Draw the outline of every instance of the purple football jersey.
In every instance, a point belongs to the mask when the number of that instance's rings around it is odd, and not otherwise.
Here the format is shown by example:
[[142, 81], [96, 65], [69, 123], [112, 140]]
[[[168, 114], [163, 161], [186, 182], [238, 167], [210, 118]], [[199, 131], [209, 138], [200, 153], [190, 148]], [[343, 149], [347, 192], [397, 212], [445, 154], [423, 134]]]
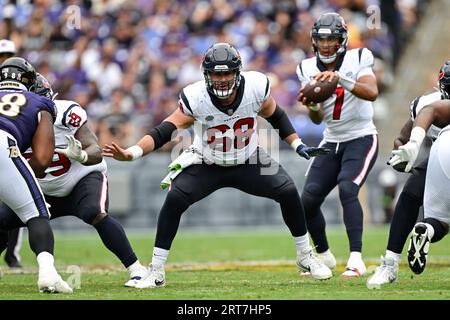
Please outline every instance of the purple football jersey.
[[4, 130], [14, 136], [17, 141], [20, 151], [23, 152], [31, 146], [32, 140], [38, 125], [38, 115], [40, 111], [48, 111], [55, 120], [56, 116], [56, 108], [54, 102], [47, 98], [28, 91], [16, 90], [0, 90], [0, 130]]

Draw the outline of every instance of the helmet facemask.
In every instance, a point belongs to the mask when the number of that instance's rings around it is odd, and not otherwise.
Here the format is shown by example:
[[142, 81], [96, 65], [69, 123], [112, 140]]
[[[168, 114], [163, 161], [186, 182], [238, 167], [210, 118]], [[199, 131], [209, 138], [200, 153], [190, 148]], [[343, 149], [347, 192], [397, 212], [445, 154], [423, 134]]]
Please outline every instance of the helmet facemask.
[[[339, 55], [343, 53], [345, 50], [348, 38], [345, 38], [337, 36], [319, 35], [317, 35], [312, 37], [312, 43], [314, 50], [314, 51], [318, 57], [323, 63], [328, 64], [333, 63]], [[320, 47], [318, 39], [328, 39], [328, 38], [332, 39], [336, 39], [338, 40], [338, 44], [336, 45], [334, 49], [335, 49], [334, 53], [330, 55], [322, 55], [320, 52]]]
[[231, 96], [234, 90], [239, 87], [240, 81], [240, 74], [239, 70], [227, 71], [229, 70], [221, 71], [220, 72], [230, 73], [233, 72], [234, 74], [233, 79], [229, 80], [212, 80], [211, 75], [213, 73], [219, 73], [219, 72], [205, 71], [204, 72], [205, 81], [207, 89], [212, 93], [219, 99], [225, 99]]

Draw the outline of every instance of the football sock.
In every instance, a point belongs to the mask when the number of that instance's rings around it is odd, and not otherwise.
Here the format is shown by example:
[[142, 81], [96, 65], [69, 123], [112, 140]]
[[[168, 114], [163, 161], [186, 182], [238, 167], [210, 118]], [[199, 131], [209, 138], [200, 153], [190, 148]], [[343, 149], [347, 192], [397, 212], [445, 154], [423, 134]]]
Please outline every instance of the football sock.
[[309, 238], [308, 234], [305, 234], [305, 235], [297, 237], [294, 237], [294, 239], [296, 247], [297, 252], [300, 252], [305, 249], [310, 249], [311, 247], [309, 242]]
[[167, 261], [168, 256], [169, 254], [169, 250], [161, 249], [163, 248], [154, 247], [152, 259], [152, 264], [153, 266], [164, 267]]
[[27, 221], [28, 234], [30, 247], [36, 256], [45, 251], [52, 255], [54, 251], [54, 238], [53, 234], [48, 218], [44, 217], [35, 217]]
[[426, 218], [421, 222], [428, 224], [428, 229], [430, 233], [432, 243], [436, 242], [442, 239], [448, 232], [448, 228], [445, 228], [443, 224], [438, 220], [433, 218]]
[[386, 258], [391, 258], [398, 263], [399, 262], [401, 258], [401, 254], [399, 254], [389, 250], [386, 250], [385, 257]]
[[133, 263], [137, 261], [137, 258], [133, 250], [122, 226], [111, 216], [107, 215], [107, 216], [97, 223], [93, 225], [96, 229], [102, 241], [107, 248], [114, 254], [115, 254], [126, 268], [133, 264]]
[[390, 228], [388, 241], [387, 250], [398, 254], [402, 253], [404, 245], [407, 241], [408, 237], [416, 222], [419, 214], [419, 209], [423, 202], [414, 195], [407, 192], [401, 192], [398, 200], [395, 209]]
[[48, 271], [50, 269], [56, 271], [55, 267], [54, 266], [54, 259], [53, 255], [47, 252], [42, 252], [37, 255], [37, 260], [39, 267], [40, 270], [44, 270]]

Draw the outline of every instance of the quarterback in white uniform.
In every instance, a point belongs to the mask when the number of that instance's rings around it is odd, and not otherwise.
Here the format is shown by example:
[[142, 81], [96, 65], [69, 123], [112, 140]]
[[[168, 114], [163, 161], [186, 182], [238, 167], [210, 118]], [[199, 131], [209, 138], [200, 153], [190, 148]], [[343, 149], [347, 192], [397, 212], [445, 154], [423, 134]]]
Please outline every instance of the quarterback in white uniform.
[[297, 74], [302, 87], [311, 80], [326, 81], [337, 78], [338, 85], [334, 94], [320, 105], [312, 104], [301, 92], [298, 100], [309, 108], [309, 116], [314, 123], [325, 122], [326, 127], [321, 145], [332, 150], [328, 155], [314, 159], [309, 170], [302, 195], [309, 232], [313, 240], [320, 258], [332, 269], [336, 262], [327, 242], [325, 220], [320, 208], [325, 198], [334, 187], [338, 186], [341, 203], [343, 207], [343, 217], [349, 240], [350, 254], [345, 271], [340, 277], [355, 277], [363, 275], [367, 271], [361, 255], [362, 246], [363, 212], [358, 197], [359, 191], [376, 160], [378, 149], [377, 130], [372, 120], [373, 116], [372, 102], [376, 99], [378, 92], [376, 81], [373, 71], [374, 58], [370, 50], [363, 48], [347, 50], [348, 32], [344, 19], [338, 13], [325, 13], [318, 18], [311, 31], [311, 40], [315, 57], [303, 60], [297, 67]]
[[105, 156], [109, 156], [121, 161], [131, 161], [149, 153], [170, 141], [173, 131], [194, 125], [195, 138], [192, 147], [201, 154], [202, 161], [184, 168], [172, 183], [158, 218], [157, 231], [152, 261], [147, 278], [137, 284], [137, 288], [149, 288], [165, 286], [165, 274], [164, 269], [172, 242], [176, 234], [182, 214], [189, 206], [221, 188], [230, 187], [238, 189], [250, 194], [270, 198], [280, 203], [282, 215], [296, 243], [297, 255], [297, 264], [301, 270], [311, 272], [312, 276], [318, 279], [326, 279], [331, 277], [331, 271], [315, 257], [310, 246], [301, 201], [295, 184], [281, 166], [276, 174], [268, 175], [261, 174], [261, 169], [275, 163], [262, 149], [258, 148], [257, 123], [257, 115], [267, 119], [279, 132], [280, 137], [292, 146], [300, 156], [307, 158], [326, 153], [324, 148], [310, 148], [303, 144], [294, 129], [283, 109], [277, 106], [270, 94], [270, 83], [266, 76], [258, 72], [241, 72], [242, 64], [239, 54], [232, 46], [226, 43], [217, 43], [208, 49], [203, 58], [202, 67], [205, 80], [197, 82], [184, 88], [180, 95], [179, 108], [163, 122], [140, 140], [138, 144], [127, 149], [123, 149], [114, 143], [105, 146], [103, 150]]
[[392, 152], [393, 155], [389, 163], [395, 165], [402, 162], [406, 163], [405, 172], [410, 171], [418, 155], [422, 143], [427, 133], [433, 125], [439, 128], [443, 128], [431, 148], [426, 172], [425, 189], [423, 199], [424, 219], [415, 225], [408, 248], [408, 260], [410, 268], [414, 273], [419, 274], [423, 272], [426, 266], [428, 252], [431, 242], [436, 242], [442, 239], [449, 232], [450, 216], [450, 197], [447, 192], [450, 188], [450, 151], [449, 147], [450, 139], [450, 61], [447, 61], [441, 69], [439, 75], [439, 87], [443, 99], [432, 102], [431, 100], [417, 113], [408, 142]]
[[[394, 282], [398, 277], [399, 264], [404, 245], [419, 216], [419, 210], [423, 203], [425, 184], [429, 154], [429, 150], [423, 149], [427, 154], [423, 156], [423, 160], [415, 164], [413, 168], [414, 173], [409, 176], [398, 198], [393, 214], [385, 256], [381, 258], [381, 264], [376, 270], [375, 274], [370, 277], [367, 282], [368, 288], [379, 288], [380, 285], [387, 284]], [[416, 98], [410, 103], [410, 117], [401, 130], [399, 135], [394, 141], [394, 150], [407, 143], [410, 137], [414, 121], [421, 110], [430, 104], [450, 97], [450, 86], [447, 90], [443, 84], [444, 78], [439, 80], [439, 87], [442, 89]], [[432, 141], [436, 140], [441, 129], [435, 125], [431, 125], [427, 132], [426, 136]], [[404, 173], [405, 167], [405, 162], [398, 164], [392, 162], [396, 170]]]
[[[55, 144], [55, 150], [52, 161], [45, 172], [45, 176], [37, 180], [45, 196], [46, 201], [50, 206], [51, 219], [63, 216], [76, 216], [95, 228], [106, 247], [117, 256], [129, 272], [131, 278], [126, 285], [133, 286], [136, 281], [146, 274], [146, 268], [141, 265], [132, 248], [122, 226], [112, 216], [108, 215], [108, 187], [106, 173], [107, 167], [96, 138], [87, 125], [87, 113], [77, 102], [65, 100], [54, 100], [57, 111], [57, 116], [54, 124]], [[4, 206], [0, 208], [0, 229], [6, 230], [21, 226], [21, 222], [11, 211], [8, 207]], [[55, 97], [49, 83], [42, 75], [38, 74], [36, 84], [36, 93], [50, 98]], [[30, 158], [32, 154], [30, 149], [24, 154], [25, 158]]]

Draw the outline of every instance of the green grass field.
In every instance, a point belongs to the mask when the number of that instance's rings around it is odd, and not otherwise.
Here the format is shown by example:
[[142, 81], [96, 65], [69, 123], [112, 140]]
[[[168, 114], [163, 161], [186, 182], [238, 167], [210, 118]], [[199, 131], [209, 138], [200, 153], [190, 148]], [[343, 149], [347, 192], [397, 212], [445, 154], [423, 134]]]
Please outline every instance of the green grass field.
[[[345, 231], [340, 229], [329, 230], [329, 242], [339, 264], [331, 280], [319, 281], [299, 276], [295, 263], [295, 251], [293, 242], [287, 230], [275, 231], [253, 231], [198, 233], [180, 231], [173, 245], [166, 273], [167, 287], [150, 290], [140, 290], [122, 287], [128, 278], [125, 270], [118, 261], [103, 245], [94, 230], [89, 233], [72, 235], [55, 233], [56, 246], [55, 251], [57, 268], [65, 279], [73, 277], [67, 270], [75, 270], [77, 265], [81, 270], [81, 288], [71, 295], [56, 295], [41, 294], [37, 292], [37, 270], [34, 256], [25, 242], [21, 253], [25, 267], [22, 271], [6, 269], [2, 258], [1, 265], [3, 276], [0, 282], [0, 299], [150, 299], [154, 300], [169, 299], [182, 300], [201, 299], [277, 299], [291, 300], [304, 299], [326, 300], [335, 299], [373, 299], [377, 300], [392, 299], [427, 299], [450, 300], [450, 256], [449, 237], [431, 246], [429, 260], [426, 271], [419, 276], [413, 274], [409, 269], [404, 258], [401, 265], [399, 278], [397, 282], [377, 290], [369, 290], [366, 286], [367, 276], [355, 279], [343, 279], [338, 276], [344, 269], [347, 257], [348, 246]], [[374, 269], [385, 250], [388, 228], [371, 228], [365, 229], [363, 256], [369, 271]], [[130, 239], [134, 248], [142, 263], [148, 264], [151, 258], [154, 232], [146, 233], [130, 233]]]

